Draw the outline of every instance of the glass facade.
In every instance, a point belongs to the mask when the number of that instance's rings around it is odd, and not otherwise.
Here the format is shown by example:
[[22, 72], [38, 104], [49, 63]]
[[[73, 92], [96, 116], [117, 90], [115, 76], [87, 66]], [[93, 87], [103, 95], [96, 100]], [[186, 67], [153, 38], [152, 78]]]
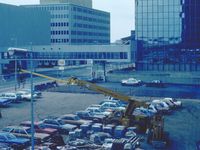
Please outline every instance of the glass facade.
[[136, 29], [137, 51], [137, 61], [140, 62], [152, 63], [161, 64], [177, 64], [200, 63], [200, 14], [200, 0], [136, 0]]

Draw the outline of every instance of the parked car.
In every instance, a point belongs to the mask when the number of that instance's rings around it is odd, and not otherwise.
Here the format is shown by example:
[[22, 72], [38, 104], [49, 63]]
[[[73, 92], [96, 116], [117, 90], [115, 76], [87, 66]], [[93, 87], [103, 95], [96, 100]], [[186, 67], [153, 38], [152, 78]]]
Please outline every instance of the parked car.
[[160, 80], [154, 80], [148, 83], [146, 83], [146, 86], [149, 87], [156, 87], [161, 88], [165, 87], [165, 84]]
[[155, 114], [153, 113], [147, 109], [142, 107], [137, 107], [139, 108], [135, 108], [133, 112], [133, 115], [136, 116], [149, 117], [151, 117]]
[[[42, 96], [42, 92], [37, 90], [33, 90], [34, 96], [37, 98], [41, 98]], [[23, 91], [30, 93], [31, 93], [31, 89], [23, 89]]]
[[92, 121], [88, 120], [84, 120], [79, 118], [77, 115], [71, 114], [68, 114], [64, 115], [58, 118], [64, 121], [63, 122], [67, 124], [71, 124], [79, 126], [83, 124], [92, 123]]
[[126, 108], [119, 105], [115, 103], [111, 102], [105, 102], [101, 105], [100, 109], [103, 110], [108, 110], [106, 109], [115, 110], [125, 110]]
[[130, 79], [125, 79], [121, 81], [121, 85], [124, 86], [137, 86], [142, 85], [142, 81], [140, 80], [138, 80], [134, 78], [128, 78]]
[[[11, 133], [18, 137], [21, 137], [29, 139], [31, 138], [31, 128], [29, 127], [13, 126], [9, 126], [7, 127], [2, 129], [2, 131]], [[50, 140], [50, 136], [49, 134], [41, 133], [35, 133], [34, 136], [36, 143], [41, 143], [46, 142]]]
[[91, 111], [77, 111], [76, 114], [79, 118], [87, 120], [91, 120], [96, 123], [102, 123], [104, 119], [106, 116], [104, 115], [93, 115], [89, 112]]
[[110, 96], [109, 95], [106, 99], [114, 101], [118, 101], [121, 105], [127, 106], [128, 104], [128, 102], [123, 101]]
[[174, 104], [176, 108], [177, 107], [181, 107], [182, 106], [182, 102], [177, 100], [173, 98], [165, 98], [163, 99], [162, 100], [162, 101]]
[[58, 132], [61, 134], [67, 134], [71, 131], [72, 131], [77, 128], [77, 126], [69, 124], [65, 124], [64, 121], [61, 120], [56, 118], [55, 119], [51, 119], [51, 118], [49, 119], [45, 119], [42, 121], [42, 125], [47, 128], [59, 129], [58, 130]]
[[0, 141], [1, 143], [5, 143], [9, 145], [11, 147], [15, 149], [23, 149], [29, 146], [30, 142], [30, 140], [25, 138], [16, 137], [16, 136], [10, 133], [4, 132], [0, 132]]
[[92, 115], [97, 115], [95, 116], [102, 115], [107, 116], [111, 114], [111, 111], [103, 111], [98, 107], [91, 107], [91, 106], [85, 109], [87, 110], [85, 111], [89, 111]]
[[153, 100], [151, 103], [151, 105], [155, 106], [158, 110], [164, 113], [170, 113], [171, 112], [168, 104], [160, 100]]
[[[52, 135], [54, 135], [59, 131], [57, 129], [47, 128], [43, 125], [42, 126], [42, 122], [34, 122], [34, 128], [36, 132], [40, 133], [44, 133]], [[20, 126], [29, 127], [31, 127], [31, 121], [25, 121], [21, 123]]]
[[90, 141], [94, 142], [93, 143], [102, 145], [103, 144], [105, 139], [110, 138], [111, 138], [111, 135], [109, 133], [99, 132], [97, 133], [95, 133], [90, 136]]
[[8, 93], [4, 93], [0, 94], [0, 98], [3, 98], [11, 100], [13, 103], [16, 103], [21, 101], [21, 95], [20, 95], [16, 93], [10, 93], [12, 92]]
[[124, 103], [123, 103], [119, 100], [105, 99], [99, 103], [101, 105], [106, 102], [109, 102], [114, 103], [121, 107], [126, 107], [128, 105]]
[[0, 98], [0, 107], [8, 107], [12, 101], [10, 99], [4, 98]]
[[[30, 101], [31, 99], [31, 92], [27, 91], [24, 91], [23, 90], [15, 92], [20, 95], [22, 96], [20, 97], [24, 100]], [[33, 95], [34, 101], [35, 99], [37, 96], [38, 95], [34, 94]]]
[[0, 149], [3, 150], [12, 150], [12, 148], [7, 144], [0, 142]]
[[154, 105], [149, 105], [148, 107], [148, 111], [149, 111], [155, 114], [160, 112], [159, 111]]

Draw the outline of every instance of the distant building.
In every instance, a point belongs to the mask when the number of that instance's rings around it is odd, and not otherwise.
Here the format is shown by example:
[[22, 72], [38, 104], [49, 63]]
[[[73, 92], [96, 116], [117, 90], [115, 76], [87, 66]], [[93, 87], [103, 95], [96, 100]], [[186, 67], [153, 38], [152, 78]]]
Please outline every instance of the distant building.
[[68, 3], [81, 6], [86, 7], [92, 8], [92, 0], [40, 0], [40, 4], [43, 4], [41, 5], [46, 4], [53, 4], [64, 3]]
[[121, 38], [120, 40], [116, 40], [115, 43], [115, 44], [120, 45], [130, 45], [130, 57], [131, 55], [130, 59], [131, 57], [131, 62], [134, 63], [136, 62], [136, 57], [137, 53], [136, 49], [137, 50], [136, 46], [137, 48], [137, 43], [135, 39], [135, 31], [133, 31], [135, 30], [131, 31], [131, 35], [126, 37]]
[[199, 26], [200, 20], [199, 14], [200, 14], [200, 0], [136, 0], [136, 30], [137, 52], [137, 69], [142, 70], [149, 70], [172, 71], [200, 71], [200, 30]]
[[98, 10], [92, 9], [92, 2], [89, 0], [61, 0], [53, 1], [50, 0], [46, 1], [41, 1], [41, 5], [28, 5], [23, 7], [29, 8], [33, 8], [39, 10], [44, 10], [48, 11], [51, 15], [51, 23], [50, 21], [51, 29], [51, 44], [69, 44], [67, 45], [73, 44], [77, 45], [82, 44], [110, 44], [110, 13]]
[[50, 32], [49, 34], [50, 27], [49, 23], [50, 19], [50, 15], [48, 12], [40, 10], [28, 9], [23, 7], [11, 5], [4, 4], [0, 4], [0, 16], [1, 20], [0, 27], [0, 47], [9, 46], [19, 46], [30, 45], [30, 43], [37, 45], [46, 44], [50, 44]]

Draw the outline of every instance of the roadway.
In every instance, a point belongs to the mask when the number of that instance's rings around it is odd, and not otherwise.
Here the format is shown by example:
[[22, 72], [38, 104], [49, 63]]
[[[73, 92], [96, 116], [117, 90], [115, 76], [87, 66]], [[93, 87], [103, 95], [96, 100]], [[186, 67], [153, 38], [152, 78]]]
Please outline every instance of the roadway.
[[[133, 86], [121, 86], [120, 81], [125, 78], [126, 79], [133, 76], [133, 72], [125, 72], [123, 75], [118, 73], [112, 73], [107, 74], [107, 76], [108, 82], [104, 83], [95, 83], [98, 84], [104, 87], [111, 89], [115, 91], [121, 92], [128, 95], [135, 96], [157, 97], [166, 97], [185, 98], [200, 99], [200, 86], [196, 85], [188, 85], [174, 84], [168, 83], [165, 88], [146, 87], [145, 85], [135, 87]], [[91, 68], [87, 66], [83, 66], [79, 67], [75, 66], [74, 67], [70, 67], [65, 70], [64, 72], [57, 70], [44, 70], [46, 71], [39, 70], [40, 73], [54, 77], [59, 78], [67, 78], [73, 76], [77, 77], [81, 79], [86, 80], [90, 78]], [[6, 82], [0, 82], [0, 92], [4, 92], [10, 90], [15, 90], [15, 83], [16, 83], [14, 79], [13, 79]], [[46, 82], [49, 80], [42, 78], [38, 77], [34, 77], [34, 84], [38, 84], [41, 83]], [[26, 80], [25, 88], [30, 88], [30, 79]]]

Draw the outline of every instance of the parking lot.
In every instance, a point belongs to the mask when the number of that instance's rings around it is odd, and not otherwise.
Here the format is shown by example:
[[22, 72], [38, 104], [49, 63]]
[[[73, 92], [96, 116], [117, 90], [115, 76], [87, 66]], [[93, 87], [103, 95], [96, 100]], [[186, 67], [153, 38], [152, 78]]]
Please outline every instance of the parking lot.
[[[194, 100], [185, 99], [182, 100], [183, 104], [183, 109], [173, 111], [173, 113], [165, 117], [165, 130], [170, 133], [171, 147], [168, 149], [179, 150], [195, 150], [195, 142], [200, 139], [200, 120], [199, 116], [200, 112], [200, 101]], [[104, 95], [94, 94], [75, 94], [61, 93], [43, 92], [43, 97], [35, 102], [35, 120], [40, 120], [45, 118], [49, 116], [58, 116], [69, 113], [73, 113], [78, 110], [82, 110], [91, 104], [99, 103], [100, 101], [104, 99]], [[10, 125], [17, 125], [23, 121], [30, 120], [30, 102], [23, 102], [18, 104], [13, 104], [8, 108], [3, 108], [2, 111], [3, 118], [0, 119], [0, 128]], [[141, 97], [137, 99], [144, 100], [142, 99], [149, 100], [149, 98]]]

